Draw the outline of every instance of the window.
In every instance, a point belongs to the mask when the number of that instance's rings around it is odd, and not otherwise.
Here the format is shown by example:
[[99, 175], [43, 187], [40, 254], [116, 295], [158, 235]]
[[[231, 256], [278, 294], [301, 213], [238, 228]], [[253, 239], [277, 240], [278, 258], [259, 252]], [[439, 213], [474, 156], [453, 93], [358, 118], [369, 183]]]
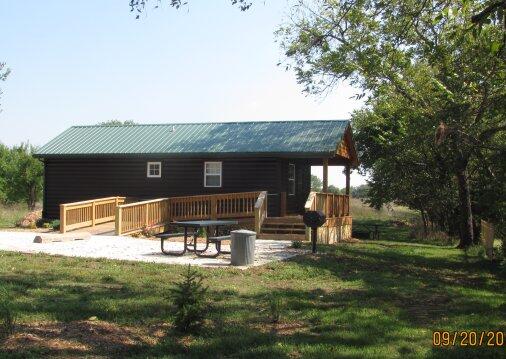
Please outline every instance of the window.
[[147, 165], [147, 177], [150, 178], [160, 178], [161, 176], [161, 162], [148, 162]]
[[222, 162], [205, 162], [204, 171], [204, 187], [222, 187]]
[[295, 176], [296, 178], [295, 164], [290, 163], [289, 165], [288, 172], [288, 186], [289, 184], [288, 193], [290, 195], [295, 195], [296, 189], [296, 183]]

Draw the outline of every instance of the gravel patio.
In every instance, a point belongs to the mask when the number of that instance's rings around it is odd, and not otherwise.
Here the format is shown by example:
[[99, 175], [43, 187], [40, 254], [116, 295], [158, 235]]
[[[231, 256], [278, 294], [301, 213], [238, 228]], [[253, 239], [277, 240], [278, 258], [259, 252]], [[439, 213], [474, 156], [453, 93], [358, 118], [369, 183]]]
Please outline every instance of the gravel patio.
[[[201, 258], [189, 253], [181, 257], [163, 255], [160, 250], [160, 241], [122, 236], [93, 235], [88, 239], [46, 243], [33, 243], [34, 238], [41, 233], [31, 232], [19, 232], [1, 231], [0, 236], [0, 250], [28, 253], [41, 253], [73, 257], [101, 258], [169, 264], [192, 265], [206, 267], [230, 267], [230, 254], [223, 254], [216, 258]], [[269, 240], [257, 240], [255, 248], [255, 261], [253, 266], [259, 266], [270, 262], [284, 260], [303, 253], [303, 250], [291, 248], [291, 241]], [[180, 242], [165, 243], [168, 250], [181, 250], [184, 244]], [[229, 245], [223, 245], [223, 249], [229, 250]]]

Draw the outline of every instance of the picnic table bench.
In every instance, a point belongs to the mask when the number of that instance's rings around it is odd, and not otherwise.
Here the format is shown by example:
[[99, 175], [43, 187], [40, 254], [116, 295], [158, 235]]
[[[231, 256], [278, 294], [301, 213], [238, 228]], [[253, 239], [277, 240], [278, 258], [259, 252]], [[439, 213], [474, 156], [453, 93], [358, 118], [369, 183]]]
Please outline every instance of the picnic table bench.
[[357, 237], [355, 238], [361, 238], [362, 235], [366, 235], [369, 239], [375, 240], [379, 240], [380, 236], [380, 230], [381, 224], [373, 224], [369, 225], [360, 225], [359, 228], [361, 229], [358, 229], [354, 230], [355, 234]]

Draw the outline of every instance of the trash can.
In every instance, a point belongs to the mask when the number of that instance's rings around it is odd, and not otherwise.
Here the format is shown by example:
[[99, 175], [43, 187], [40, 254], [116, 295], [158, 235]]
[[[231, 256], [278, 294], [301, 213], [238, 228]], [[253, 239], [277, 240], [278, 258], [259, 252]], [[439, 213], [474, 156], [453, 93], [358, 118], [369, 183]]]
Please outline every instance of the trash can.
[[256, 236], [256, 232], [251, 231], [247, 230], [235, 230], [231, 232], [231, 264], [235, 266], [241, 266], [252, 265], [254, 262], [254, 257]]

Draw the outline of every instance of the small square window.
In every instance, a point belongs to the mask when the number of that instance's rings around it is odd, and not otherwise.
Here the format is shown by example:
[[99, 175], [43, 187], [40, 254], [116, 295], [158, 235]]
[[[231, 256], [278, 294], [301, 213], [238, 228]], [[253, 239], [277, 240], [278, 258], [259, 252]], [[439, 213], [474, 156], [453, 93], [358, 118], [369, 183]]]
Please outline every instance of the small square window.
[[222, 187], [222, 162], [205, 162], [204, 169], [204, 187]]
[[150, 178], [160, 178], [161, 176], [161, 162], [148, 162], [147, 165], [147, 177]]

